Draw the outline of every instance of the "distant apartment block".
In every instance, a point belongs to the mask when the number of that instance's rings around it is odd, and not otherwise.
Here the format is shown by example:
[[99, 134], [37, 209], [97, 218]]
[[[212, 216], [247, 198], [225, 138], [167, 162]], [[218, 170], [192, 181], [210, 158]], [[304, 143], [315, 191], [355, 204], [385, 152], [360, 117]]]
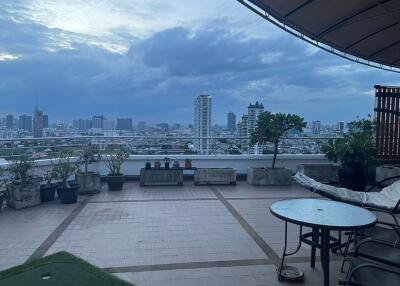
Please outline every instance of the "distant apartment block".
[[313, 136], [314, 135], [319, 135], [321, 132], [321, 122], [319, 121], [313, 121], [311, 127]]
[[6, 116], [6, 128], [10, 130], [14, 129], [14, 116], [11, 114], [10, 114]]
[[117, 130], [128, 131], [132, 131], [133, 127], [132, 120], [131, 118], [121, 118], [117, 119]]
[[253, 133], [257, 125], [258, 116], [263, 112], [264, 112], [264, 108], [263, 104], [257, 101], [255, 104], [251, 104], [248, 106], [248, 110], [247, 114], [243, 115], [241, 120], [238, 126], [239, 130], [238, 135], [242, 138], [240, 142], [241, 142], [242, 151], [250, 154], [254, 154], [258, 153], [258, 146], [253, 147], [249, 147], [251, 134]]
[[87, 132], [92, 126], [92, 120], [86, 119], [75, 119], [73, 122], [73, 127], [78, 130], [82, 132]]
[[227, 130], [232, 133], [234, 133], [236, 130], [236, 117], [235, 113], [231, 112], [229, 112], [227, 116]]
[[194, 123], [194, 136], [196, 137], [194, 141], [195, 149], [201, 154], [210, 154], [211, 144], [210, 140], [211, 132], [211, 109], [212, 97], [209, 95], [201, 95], [196, 98], [195, 102]]
[[33, 123], [32, 116], [23, 114], [25, 115], [23, 115], [19, 116], [19, 129], [22, 130], [30, 132], [32, 132]]
[[345, 122], [343, 121], [339, 121], [337, 124], [337, 128], [338, 132], [343, 133], [344, 133], [345, 126]]
[[146, 127], [146, 122], [142, 121], [139, 121], [138, 124], [138, 131], [141, 132], [145, 131]]
[[103, 129], [103, 124], [106, 119], [103, 115], [96, 115], [92, 117], [92, 128], [97, 129]]

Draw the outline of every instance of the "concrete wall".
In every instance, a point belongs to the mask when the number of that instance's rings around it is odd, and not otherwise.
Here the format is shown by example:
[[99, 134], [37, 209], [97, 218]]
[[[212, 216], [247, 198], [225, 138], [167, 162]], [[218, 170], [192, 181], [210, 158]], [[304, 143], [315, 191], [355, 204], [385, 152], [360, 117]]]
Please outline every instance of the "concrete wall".
[[[247, 174], [248, 167], [267, 167], [271, 166], [272, 160], [272, 155], [172, 155], [168, 157], [171, 159], [171, 166], [174, 160], [179, 160], [181, 166], [184, 166], [184, 160], [188, 158], [192, 160], [192, 166], [202, 168], [223, 168], [227, 167], [234, 168], [238, 174]], [[282, 154], [277, 157], [276, 167], [286, 167], [291, 169], [295, 173], [300, 164], [314, 163], [329, 163], [329, 161], [324, 158], [324, 155], [306, 154]], [[127, 175], [139, 175], [140, 169], [144, 167], [146, 162], [150, 162], [153, 163], [158, 160], [162, 162], [165, 156], [166, 155], [132, 155], [124, 164], [122, 167], [122, 172]], [[89, 166], [89, 171], [99, 171], [101, 175], [108, 175], [108, 169], [103, 161], [99, 161]], [[36, 164], [39, 173], [49, 167], [51, 160], [47, 159], [48, 160], [38, 160]], [[194, 172], [192, 171], [184, 171], [189, 174]], [[0, 164], [4, 167], [8, 164]]]

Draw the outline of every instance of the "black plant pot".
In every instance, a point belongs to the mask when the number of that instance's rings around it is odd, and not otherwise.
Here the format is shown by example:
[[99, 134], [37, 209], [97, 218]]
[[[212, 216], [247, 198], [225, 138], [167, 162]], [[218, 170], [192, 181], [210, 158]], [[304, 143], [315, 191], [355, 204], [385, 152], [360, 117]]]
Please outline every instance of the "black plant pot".
[[360, 166], [342, 166], [339, 170], [339, 180], [341, 187], [342, 187], [356, 191], [364, 191], [366, 187], [367, 183], [367, 175], [365, 169]]
[[4, 198], [3, 194], [0, 193], [0, 211], [1, 213], [2, 209]]
[[170, 163], [169, 162], [165, 162], [165, 169], [169, 169], [170, 167]]
[[150, 170], [151, 168], [151, 163], [150, 162], [146, 162], [145, 164], [145, 168], [146, 170]]
[[108, 175], [107, 178], [108, 190], [111, 191], [120, 191], [123, 189], [123, 185], [125, 180], [125, 178], [122, 174], [114, 176], [115, 175]]
[[48, 185], [47, 184], [45, 185], [41, 185], [40, 190], [40, 192], [41, 202], [45, 202], [54, 201], [55, 197], [56, 188], [56, 184], [52, 184]]
[[58, 186], [57, 191], [58, 189], [58, 193], [61, 203], [66, 204], [72, 204], [77, 202], [79, 188], [78, 185], [70, 185], [70, 187], [68, 188], [63, 188], [65, 187]]

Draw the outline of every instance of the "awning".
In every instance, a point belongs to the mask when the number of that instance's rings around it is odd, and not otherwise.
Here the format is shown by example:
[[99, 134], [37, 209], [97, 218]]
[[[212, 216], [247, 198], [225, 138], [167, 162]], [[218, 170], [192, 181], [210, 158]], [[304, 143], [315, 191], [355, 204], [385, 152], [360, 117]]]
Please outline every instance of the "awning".
[[360, 63], [392, 71], [400, 72], [400, 0], [321, 0], [236, 0], [261, 16], [288, 32], [302, 39], [327, 51]]

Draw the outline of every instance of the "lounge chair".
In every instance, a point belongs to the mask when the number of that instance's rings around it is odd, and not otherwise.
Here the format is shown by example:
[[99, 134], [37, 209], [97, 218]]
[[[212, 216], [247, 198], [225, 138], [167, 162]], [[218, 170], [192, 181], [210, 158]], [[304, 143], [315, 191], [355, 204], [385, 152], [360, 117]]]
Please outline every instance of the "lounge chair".
[[[389, 186], [384, 188], [378, 192], [370, 192], [371, 188], [364, 192], [355, 191], [344, 188], [340, 188], [325, 184], [320, 183], [300, 172], [299, 172], [293, 177], [297, 182], [304, 187], [314, 192], [331, 199], [357, 205], [368, 208], [374, 211], [380, 211], [391, 214], [397, 225], [398, 223], [396, 217], [392, 214], [396, 214], [400, 213], [400, 179]], [[396, 178], [398, 177], [392, 177], [385, 180]]]
[[346, 278], [343, 280], [339, 280], [339, 285], [370, 286], [389, 286], [400, 285], [400, 270], [399, 268], [377, 263], [372, 262], [368, 260], [358, 257], [349, 257], [344, 259], [348, 268]]

